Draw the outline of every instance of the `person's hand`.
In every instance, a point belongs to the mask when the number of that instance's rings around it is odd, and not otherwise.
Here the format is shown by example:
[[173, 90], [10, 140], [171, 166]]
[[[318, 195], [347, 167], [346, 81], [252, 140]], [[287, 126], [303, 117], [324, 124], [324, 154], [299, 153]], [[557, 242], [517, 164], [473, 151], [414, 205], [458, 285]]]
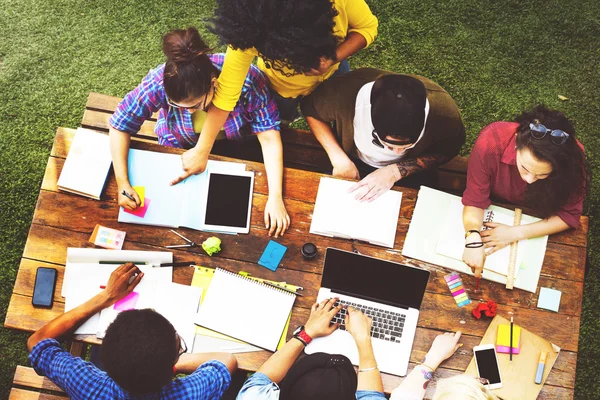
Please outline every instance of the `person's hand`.
[[339, 160], [334, 161], [336, 162], [332, 162], [333, 166], [333, 170], [332, 174], [334, 177], [338, 177], [352, 179], [359, 179], [360, 177], [359, 172], [355, 164], [346, 156], [344, 157], [346, 158]]
[[345, 318], [345, 325], [348, 332], [353, 336], [354, 340], [358, 343], [370, 340], [370, 334], [372, 323], [372, 319], [367, 316], [359, 310], [353, 308], [349, 306], [347, 309], [347, 314]]
[[279, 196], [275, 198], [269, 196], [264, 211], [264, 217], [265, 227], [269, 230], [268, 234], [270, 237], [273, 233], [275, 238], [283, 234], [288, 228], [290, 224], [290, 218], [286, 210], [285, 206], [281, 197]]
[[[135, 210], [141, 203], [139, 196], [129, 183], [125, 183], [127, 184], [118, 185], [118, 204], [124, 208], [131, 211]], [[133, 197], [135, 201], [130, 199], [122, 193], [124, 191]]]
[[[480, 278], [481, 276], [486, 256], [485, 250], [483, 246], [473, 248], [469, 248], [465, 246], [463, 253], [463, 261], [470, 267], [476, 278]], [[480, 234], [476, 233], [472, 233], [467, 236], [465, 241], [465, 245], [482, 241]]]
[[131, 293], [141, 280], [144, 275], [135, 264], [130, 262], [120, 266], [112, 272], [106, 287], [102, 293], [106, 298], [106, 302], [109, 306]]
[[331, 299], [326, 299], [318, 303], [313, 304], [308, 321], [304, 324], [305, 331], [312, 339], [329, 335], [339, 327], [339, 324], [331, 324], [331, 321], [336, 314], [343, 308], [341, 305], [335, 307], [335, 304], [340, 298], [333, 298]]
[[311, 70], [304, 72], [305, 75], [310, 76], [318, 76], [322, 75], [329, 70], [330, 67], [336, 63], [337, 62], [333, 60], [322, 56], [320, 59], [320, 63], [318, 68], [317, 69], [313, 68]]
[[174, 185], [182, 181], [188, 177], [194, 174], [199, 174], [203, 172], [206, 168], [208, 160], [208, 154], [204, 154], [194, 148], [188, 150], [181, 155], [182, 163], [182, 168], [184, 173], [172, 181], [171, 181], [170, 185]]
[[424, 358], [423, 363], [430, 367], [435, 369], [445, 360], [452, 356], [458, 348], [463, 345], [458, 343], [462, 334], [459, 330], [456, 333], [448, 332], [437, 336], [434, 341], [430, 349]]
[[350, 187], [348, 192], [356, 192], [355, 199], [362, 201], [366, 201], [371, 202], [392, 188], [395, 182], [397, 181], [395, 169], [397, 170], [397, 166], [393, 164], [378, 169], [368, 175], [363, 179]]
[[511, 243], [518, 240], [515, 227], [493, 222], [487, 222], [483, 225], [489, 229], [486, 229], [481, 232], [482, 241], [484, 242], [484, 247], [487, 249], [486, 254], [488, 256], [505, 247]]

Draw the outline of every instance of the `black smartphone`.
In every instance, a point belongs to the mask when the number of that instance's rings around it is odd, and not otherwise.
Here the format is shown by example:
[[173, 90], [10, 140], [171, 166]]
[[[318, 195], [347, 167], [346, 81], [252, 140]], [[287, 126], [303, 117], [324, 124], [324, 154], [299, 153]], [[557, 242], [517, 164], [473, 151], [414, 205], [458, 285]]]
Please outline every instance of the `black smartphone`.
[[38, 307], [51, 308], [53, 304], [53, 300], [57, 277], [57, 270], [53, 268], [42, 267], [38, 267], [36, 274], [32, 303], [34, 307]]

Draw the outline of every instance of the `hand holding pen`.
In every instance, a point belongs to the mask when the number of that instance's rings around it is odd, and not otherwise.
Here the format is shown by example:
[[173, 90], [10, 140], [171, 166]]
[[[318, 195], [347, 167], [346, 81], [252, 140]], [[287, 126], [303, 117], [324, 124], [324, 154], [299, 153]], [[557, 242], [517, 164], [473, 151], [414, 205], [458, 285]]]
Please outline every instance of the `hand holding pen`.
[[129, 185], [120, 185], [118, 188], [118, 201], [119, 205], [128, 210], [132, 211], [136, 209], [141, 203], [141, 201], [136, 191]]

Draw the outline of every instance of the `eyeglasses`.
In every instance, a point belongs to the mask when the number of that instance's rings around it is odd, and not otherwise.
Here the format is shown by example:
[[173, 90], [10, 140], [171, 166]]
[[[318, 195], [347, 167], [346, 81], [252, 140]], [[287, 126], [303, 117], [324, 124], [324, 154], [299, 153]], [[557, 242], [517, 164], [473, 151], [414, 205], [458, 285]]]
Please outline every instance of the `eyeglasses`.
[[[209, 91], [204, 95], [204, 99], [196, 104], [190, 107], [184, 107], [177, 104], [173, 103], [165, 93], [166, 100], [169, 105], [170, 106], [177, 109], [184, 109], [188, 110], [195, 111], [199, 109], [202, 109], [202, 111], [207, 111], [208, 105], [207, 106], [207, 101], [209, 97], [210, 92], [210, 88]], [[216, 87], [215, 85], [211, 85], [213, 90], [213, 97], [216, 92]]]
[[383, 148], [385, 147], [383, 143], [389, 143], [389, 145], [396, 146], [408, 146], [412, 144], [410, 143], [394, 143], [385, 141], [380, 138], [375, 130], [373, 130], [372, 133], [372, 139], [373, 137], [372, 144], [373, 144], [378, 147]]
[[553, 130], [546, 128], [543, 124], [538, 124], [530, 123], [529, 128], [531, 132], [532, 137], [539, 140], [543, 139], [547, 134], [550, 134], [550, 139], [553, 144], [557, 145], [561, 145], [565, 143], [568, 139], [570, 135], [562, 130]]
[[188, 349], [186, 344], [183, 338], [177, 333], [176, 333], [180, 341], [180, 350], [179, 350], [177, 358], [178, 358], [182, 355], [187, 352]]

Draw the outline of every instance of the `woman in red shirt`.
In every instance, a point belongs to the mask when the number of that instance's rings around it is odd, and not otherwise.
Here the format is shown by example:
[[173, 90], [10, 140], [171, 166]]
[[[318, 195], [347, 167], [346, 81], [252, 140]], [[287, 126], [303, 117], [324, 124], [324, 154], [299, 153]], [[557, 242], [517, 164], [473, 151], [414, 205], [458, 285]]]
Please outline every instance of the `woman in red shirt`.
[[[476, 277], [480, 277], [486, 257], [514, 241], [551, 234], [578, 227], [590, 176], [582, 145], [576, 140], [574, 127], [563, 113], [538, 105], [533, 110], [525, 112], [516, 118], [516, 122], [495, 122], [482, 129], [469, 158], [466, 189], [461, 200], [464, 206], [463, 221], [466, 234], [463, 260], [473, 271]], [[532, 209], [544, 219], [538, 222], [513, 227], [496, 223], [483, 223], [484, 211], [491, 203], [492, 196], [501, 200], [525, 206]], [[482, 225], [490, 229], [479, 232]]]

